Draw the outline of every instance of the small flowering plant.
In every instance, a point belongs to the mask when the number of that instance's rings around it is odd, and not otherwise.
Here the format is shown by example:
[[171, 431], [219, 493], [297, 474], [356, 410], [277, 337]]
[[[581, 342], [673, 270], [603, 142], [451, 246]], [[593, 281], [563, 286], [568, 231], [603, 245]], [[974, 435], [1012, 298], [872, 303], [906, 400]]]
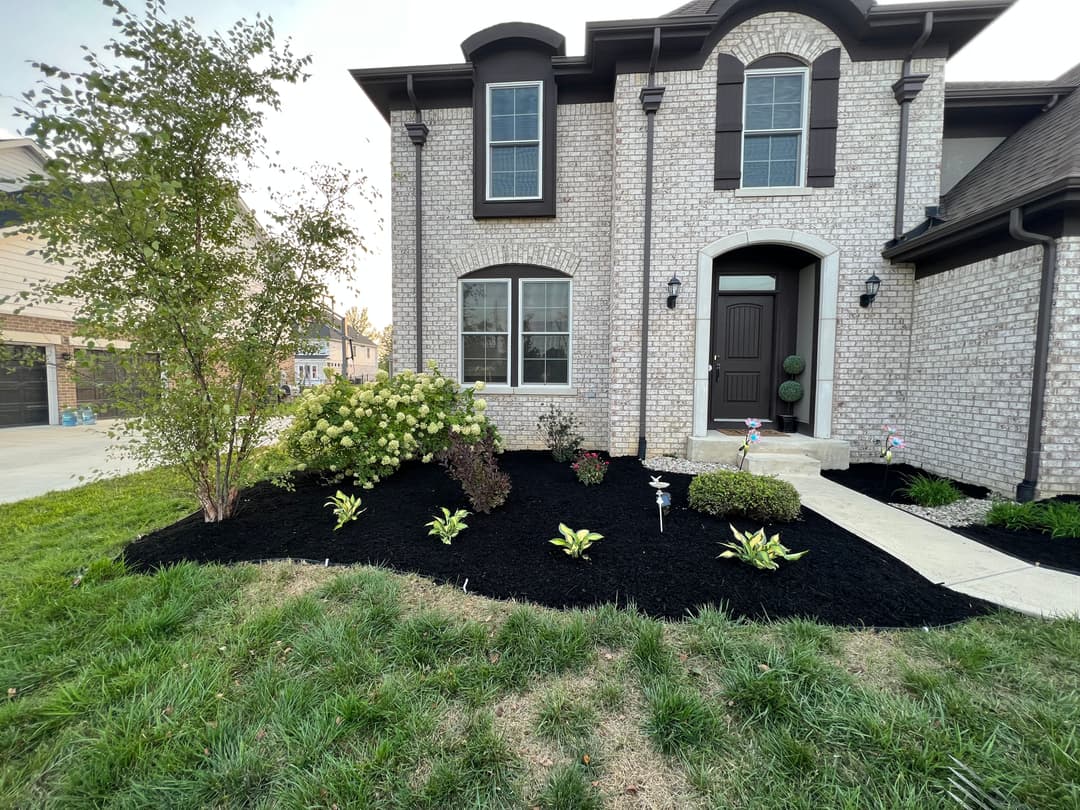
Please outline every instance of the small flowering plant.
[[739, 451], [738, 469], [742, 470], [744, 462], [748, 453], [750, 446], [760, 441], [760, 436], [759, 429], [761, 425], [761, 420], [754, 418], [747, 418], [744, 422], [746, 430], [742, 444]]
[[575, 472], [579, 481], [587, 486], [601, 483], [605, 476], [609, 463], [602, 459], [596, 452], [585, 452], [570, 466]]

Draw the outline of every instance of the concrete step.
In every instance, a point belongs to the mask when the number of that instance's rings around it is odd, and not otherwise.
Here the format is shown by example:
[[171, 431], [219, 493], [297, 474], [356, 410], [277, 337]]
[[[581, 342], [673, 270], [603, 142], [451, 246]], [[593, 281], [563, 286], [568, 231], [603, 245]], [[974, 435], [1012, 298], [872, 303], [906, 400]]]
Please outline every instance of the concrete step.
[[[764, 436], [750, 449], [750, 456], [781, 455], [785, 456], [804, 455], [819, 460], [821, 469], [848, 469], [850, 453], [848, 442], [834, 439], [822, 439], [796, 434], [787, 434], [783, 436]], [[687, 441], [687, 458], [692, 461], [715, 462], [730, 464], [737, 464], [738, 452], [743, 440], [741, 436], [734, 436], [711, 431], [704, 437], [689, 437]]]
[[823, 465], [818, 459], [804, 454], [784, 454], [778, 453], [758, 454], [755, 446], [750, 452], [744, 464], [744, 469], [759, 475], [778, 475], [815, 476], [819, 475]]

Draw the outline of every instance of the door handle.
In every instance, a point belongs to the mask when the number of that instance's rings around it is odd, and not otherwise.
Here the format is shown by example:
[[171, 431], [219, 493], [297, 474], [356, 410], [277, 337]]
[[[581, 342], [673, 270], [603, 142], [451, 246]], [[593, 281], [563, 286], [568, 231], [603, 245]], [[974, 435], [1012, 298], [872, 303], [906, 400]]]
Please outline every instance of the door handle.
[[713, 374], [713, 381], [718, 383], [720, 375], [719, 355], [713, 355], [712, 362], [709, 367], [710, 370]]

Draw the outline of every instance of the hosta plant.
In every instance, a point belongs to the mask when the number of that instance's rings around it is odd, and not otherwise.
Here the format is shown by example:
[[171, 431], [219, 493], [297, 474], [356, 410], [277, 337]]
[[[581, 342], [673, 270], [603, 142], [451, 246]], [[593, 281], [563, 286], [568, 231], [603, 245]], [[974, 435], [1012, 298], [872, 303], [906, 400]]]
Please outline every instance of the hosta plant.
[[337, 520], [334, 530], [338, 531], [348, 523], [356, 519], [366, 509], [360, 509], [361, 501], [360, 496], [350, 496], [339, 490], [328, 500], [324, 506], [333, 508], [333, 512]]
[[471, 514], [463, 509], [456, 510], [452, 515], [446, 507], [439, 507], [442, 513], [442, 517], [435, 515], [432, 520], [424, 525], [430, 527], [429, 535], [436, 536], [445, 544], [450, 545], [452, 541], [460, 532], [468, 527], [463, 520]]
[[574, 558], [589, 557], [583, 553], [587, 550], [597, 541], [603, 538], [603, 535], [591, 531], [587, 529], [573, 530], [560, 522], [558, 529], [562, 536], [550, 540], [551, 544], [561, 547], [565, 553]]
[[780, 543], [779, 533], [766, 537], [764, 527], [752, 533], [739, 531], [734, 526], [730, 526], [736, 542], [722, 544], [728, 549], [718, 556], [727, 559], [734, 558], [762, 570], [778, 570], [777, 559], [795, 561], [804, 556], [808, 551], [792, 552]]

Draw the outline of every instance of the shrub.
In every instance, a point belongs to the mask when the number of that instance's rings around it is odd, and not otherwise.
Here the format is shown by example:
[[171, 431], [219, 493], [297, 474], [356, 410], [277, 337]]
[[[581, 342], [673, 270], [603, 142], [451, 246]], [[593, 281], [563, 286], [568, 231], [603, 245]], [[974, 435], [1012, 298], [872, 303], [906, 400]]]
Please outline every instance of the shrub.
[[594, 452], [588, 452], [581, 455], [575, 463], [571, 465], [576, 474], [579, 481], [587, 486], [600, 483], [604, 479], [609, 463], [601, 458]]
[[926, 507], [944, 506], [963, 499], [965, 495], [950, 481], [936, 476], [920, 473], [905, 479], [906, 485], [899, 490], [918, 505]]
[[542, 414], [538, 419], [537, 426], [548, 448], [557, 462], [564, 463], [572, 460], [579, 452], [584, 439], [578, 431], [576, 419], [572, 413], [565, 413], [559, 408], [554, 405], [550, 405], [548, 411]]
[[792, 485], [775, 478], [757, 475], [744, 471], [719, 470], [697, 475], [691, 483], [689, 490], [690, 507], [707, 514], [723, 517], [744, 517], [764, 522], [787, 522], [797, 519], [801, 505], [798, 493]]
[[800, 355], [790, 355], [783, 360], [782, 367], [784, 372], [792, 376], [798, 376], [805, 370], [806, 366], [805, 360]]
[[486, 514], [505, 503], [511, 488], [510, 477], [501, 470], [495, 457], [498, 441], [493, 429], [482, 433], [479, 440], [470, 443], [461, 433], [452, 434], [448, 448], [440, 454], [439, 460], [452, 478], [460, 483], [464, 493], [475, 510]]
[[792, 404], [801, 400], [804, 394], [803, 387], [797, 380], [787, 380], [780, 384], [778, 391], [779, 398], [786, 403]]
[[416, 458], [426, 463], [449, 446], [451, 435], [475, 442], [485, 431], [493, 431], [485, 416], [486, 401], [474, 397], [473, 389], [460, 387], [452, 380], [444, 378], [433, 364], [428, 372], [404, 371], [391, 377], [381, 370], [371, 382], [355, 385], [338, 376], [329, 384], [308, 391], [299, 399], [294, 420], [284, 437], [286, 448], [302, 469], [308, 468], [332, 473], [337, 480], [349, 476], [366, 489], [396, 471], [403, 461]]

